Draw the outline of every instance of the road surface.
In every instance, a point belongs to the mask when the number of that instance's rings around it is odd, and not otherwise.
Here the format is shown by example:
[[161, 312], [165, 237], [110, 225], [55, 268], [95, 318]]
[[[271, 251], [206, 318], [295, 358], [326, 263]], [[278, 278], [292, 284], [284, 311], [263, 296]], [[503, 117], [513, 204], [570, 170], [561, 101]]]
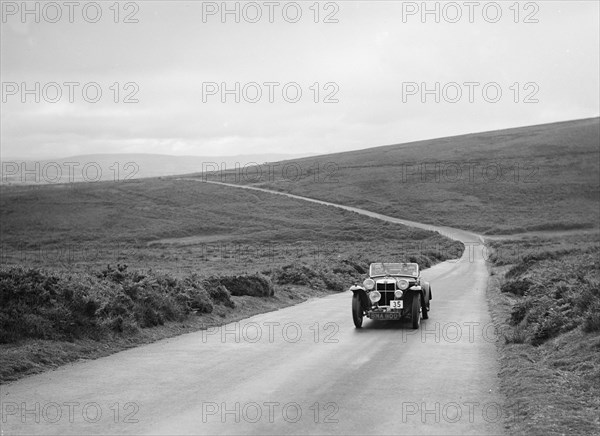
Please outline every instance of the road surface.
[[[434, 230], [465, 243], [468, 247], [461, 259], [442, 263], [422, 272], [431, 283], [433, 296], [429, 321], [423, 319], [420, 330], [412, 330], [408, 323], [365, 321], [362, 329], [354, 329], [351, 314], [351, 292], [345, 292], [310, 301], [224, 326], [156, 342], [92, 361], [73, 364], [0, 387], [2, 406], [2, 434], [405, 434], [502, 434], [504, 427], [498, 376], [499, 364], [495, 344], [497, 338], [488, 311], [485, 293], [488, 276], [479, 235], [447, 227], [441, 228], [385, 216], [351, 207], [337, 206], [362, 214], [392, 222]], [[323, 204], [332, 204], [316, 200], [305, 199]]]

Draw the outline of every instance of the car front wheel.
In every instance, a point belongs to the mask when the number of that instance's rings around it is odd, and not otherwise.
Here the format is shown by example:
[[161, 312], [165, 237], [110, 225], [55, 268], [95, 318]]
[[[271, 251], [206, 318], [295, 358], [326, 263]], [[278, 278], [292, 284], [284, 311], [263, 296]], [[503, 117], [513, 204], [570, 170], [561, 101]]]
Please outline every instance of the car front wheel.
[[363, 319], [363, 311], [358, 297], [357, 295], [353, 297], [352, 302], [352, 313], [354, 324], [356, 328], [360, 328], [362, 327]]

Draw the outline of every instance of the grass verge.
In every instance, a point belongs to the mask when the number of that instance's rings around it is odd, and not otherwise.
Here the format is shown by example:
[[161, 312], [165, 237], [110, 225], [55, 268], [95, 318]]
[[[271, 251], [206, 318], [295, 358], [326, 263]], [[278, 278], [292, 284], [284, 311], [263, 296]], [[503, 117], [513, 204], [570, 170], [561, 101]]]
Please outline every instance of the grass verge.
[[600, 293], [598, 286], [600, 276], [598, 236], [586, 235], [550, 238], [530, 237], [489, 242], [492, 251], [490, 267], [491, 276], [488, 288], [488, 295], [493, 318], [503, 337], [498, 346], [501, 362], [501, 386], [506, 399], [505, 410], [510, 411], [506, 422], [510, 434], [544, 435], [575, 434], [600, 434], [600, 324], [598, 320]]

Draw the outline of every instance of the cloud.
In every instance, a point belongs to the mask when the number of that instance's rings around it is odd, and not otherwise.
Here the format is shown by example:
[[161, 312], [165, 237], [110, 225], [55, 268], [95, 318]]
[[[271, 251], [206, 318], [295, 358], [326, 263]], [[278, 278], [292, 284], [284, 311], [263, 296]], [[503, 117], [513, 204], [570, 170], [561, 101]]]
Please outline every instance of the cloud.
[[[81, 20], [71, 23], [10, 23], [2, 28], [2, 81], [20, 84], [79, 82], [75, 102], [33, 102], [21, 103], [19, 94], [2, 104], [2, 156], [59, 157], [64, 155], [124, 151], [206, 155], [257, 152], [331, 152], [476, 131], [599, 115], [598, 3], [541, 3], [539, 24], [514, 23], [507, 8], [504, 21], [492, 25], [479, 18], [475, 23], [422, 22], [418, 19], [403, 23], [400, 2], [339, 2], [338, 24], [315, 23], [306, 3], [302, 22], [291, 24], [280, 18], [273, 23], [221, 22], [219, 16], [204, 23], [200, 3], [139, 2], [138, 24], [113, 23], [108, 8], [104, 20], [93, 25]], [[504, 96], [500, 103], [485, 102], [478, 93], [477, 102], [421, 102], [421, 93], [404, 102], [403, 83], [454, 83], [474, 82], [499, 82]], [[238, 104], [229, 93], [224, 104], [219, 93], [203, 98], [203, 86], [207, 81], [230, 87], [257, 82], [263, 95], [258, 103], [249, 103], [242, 94]], [[99, 83], [103, 99], [91, 104], [80, 95], [84, 84]], [[303, 93], [300, 102], [290, 104], [281, 93], [284, 84], [297, 83]], [[539, 103], [523, 104], [530, 82], [537, 84]], [[268, 102], [268, 82], [279, 82], [273, 103]], [[140, 100], [136, 103], [123, 103], [127, 96]], [[513, 103], [515, 82], [519, 103]], [[328, 96], [339, 102], [324, 103]]]

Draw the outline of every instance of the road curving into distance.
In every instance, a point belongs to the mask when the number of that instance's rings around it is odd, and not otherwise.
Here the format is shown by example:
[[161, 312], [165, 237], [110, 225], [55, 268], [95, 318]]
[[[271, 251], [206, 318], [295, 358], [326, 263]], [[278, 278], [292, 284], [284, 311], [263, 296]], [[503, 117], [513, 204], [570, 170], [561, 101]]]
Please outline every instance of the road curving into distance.
[[481, 236], [466, 231], [413, 222], [350, 207], [259, 188], [218, 183], [240, 189], [253, 189], [336, 207], [394, 223], [432, 230], [467, 244], [462, 258], [441, 263], [423, 272], [425, 279], [431, 282], [433, 296], [430, 318], [422, 321], [420, 330], [411, 330], [409, 323], [365, 321], [362, 329], [354, 329], [351, 314], [351, 292], [343, 292], [219, 327], [156, 342], [92, 361], [73, 364], [0, 387], [2, 406], [2, 434], [376, 434], [474, 434], [504, 434], [503, 418], [510, 419], [511, 411], [503, 409], [498, 380], [499, 363], [495, 343], [499, 339], [488, 311], [485, 294], [488, 277]]

